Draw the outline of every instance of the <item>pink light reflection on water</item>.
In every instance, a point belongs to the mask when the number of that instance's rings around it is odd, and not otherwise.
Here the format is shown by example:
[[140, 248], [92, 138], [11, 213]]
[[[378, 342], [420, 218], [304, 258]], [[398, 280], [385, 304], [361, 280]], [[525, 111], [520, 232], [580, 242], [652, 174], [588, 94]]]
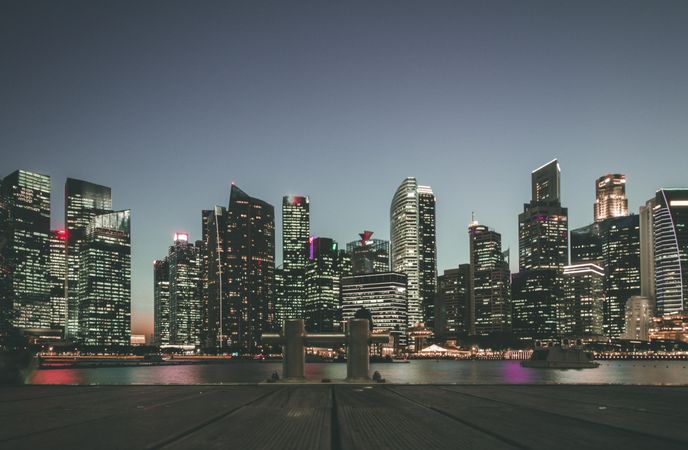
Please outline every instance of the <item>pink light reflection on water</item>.
[[532, 374], [534, 373], [530, 370], [521, 366], [520, 361], [511, 360], [504, 362], [502, 374], [503, 380], [508, 383], [518, 384], [529, 383], [533, 380]]
[[50, 369], [48, 370], [36, 370], [31, 375], [28, 382], [31, 384], [55, 384], [59, 385], [78, 384], [84, 384], [83, 370], [77, 369]]

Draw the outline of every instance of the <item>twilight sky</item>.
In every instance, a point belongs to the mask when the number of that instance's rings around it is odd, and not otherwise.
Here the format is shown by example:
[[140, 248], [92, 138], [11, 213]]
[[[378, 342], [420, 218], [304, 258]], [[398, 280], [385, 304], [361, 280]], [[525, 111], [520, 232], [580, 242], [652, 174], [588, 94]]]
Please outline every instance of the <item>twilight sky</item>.
[[152, 260], [165, 255], [174, 231], [190, 231], [193, 240], [200, 236], [200, 211], [215, 204], [227, 205], [230, 182], [276, 206], [278, 237], [281, 243], [281, 195], [310, 194], [312, 233], [348, 243], [363, 229], [373, 230], [378, 238], [389, 238], [389, 203], [402, 178], [415, 175], [421, 184], [430, 184], [436, 194], [439, 271], [468, 261], [467, 225], [474, 210], [479, 221], [501, 231], [505, 247], [517, 248], [517, 216], [530, 194], [530, 171], [556, 157], [562, 166], [562, 194], [572, 228], [591, 222], [595, 178], [609, 172], [626, 173], [631, 210], [635, 211], [659, 187], [688, 186], [688, 1], [391, 1], [387, 2], [69, 1], [2, 1], [0, 9], [0, 177], [20, 168], [52, 175], [53, 227], [63, 226], [63, 184], [68, 176], [112, 186], [115, 209], [132, 209], [133, 299], [133, 332], [152, 331]]

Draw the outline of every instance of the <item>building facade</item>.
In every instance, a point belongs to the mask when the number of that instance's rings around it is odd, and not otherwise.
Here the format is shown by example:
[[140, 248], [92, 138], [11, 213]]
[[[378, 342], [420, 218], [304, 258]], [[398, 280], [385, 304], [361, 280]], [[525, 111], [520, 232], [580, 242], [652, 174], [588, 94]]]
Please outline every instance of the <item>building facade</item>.
[[374, 331], [398, 332], [400, 334], [405, 334], [408, 326], [406, 294], [406, 275], [392, 272], [364, 274], [342, 277], [341, 285], [342, 297], [342, 320], [346, 321], [353, 318], [357, 311], [364, 308], [370, 312]]
[[130, 211], [126, 210], [96, 215], [87, 226], [79, 250], [78, 298], [79, 310], [79, 329], [80, 339], [85, 345], [103, 347], [129, 345], [131, 332], [131, 256]]
[[274, 207], [266, 202], [250, 196], [235, 185], [232, 185], [227, 213], [226, 228], [224, 240], [226, 246], [220, 259], [227, 261], [221, 280], [228, 285], [228, 306], [222, 313], [222, 319], [226, 327], [227, 346], [234, 351], [252, 354], [260, 352], [265, 348], [260, 337], [263, 332], [276, 331], [278, 324], [275, 313], [274, 271], [275, 267], [275, 240]]
[[600, 338], [603, 334], [603, 316], [605, 299], [604, 292], [604, 269], [598, 265], [591, 263], [582, 263], [564, 267], [563, 275], [564, 281], [564, 302], [559, 314], [560, 332], [561, 336], [572, 336], [578, 338]]
[[688, 296], [688, 189], [660, 189], [656, 194], [652, 211], [653, 249], [655, 276], [656, 315], [663, 315], [686, 311], [686, 296]]
[[649, 332], [652, 321], [653, 313], [650, 300], [642, 296], [633, 296], [627, 301], [625, 309], [625, 331], [622, 337], [629, 340], [638, 340], [647, 341], [649, 338]]
[[408, 278], [408, 289], [407, 293], [409, 322], [413, 324], [420, 323], [431, 323], [434, 312], [434, 300], [437, 271], [436, 267], [435, 198], [431, 188], [427, 186], [419, 186], [415, 178], [407, 177], [400, 185], [394, 195], [390, 210], [390, 235], [391, 265], [392, 271], [406, 274]]
[[509, 268], [502, 252], [501, 235], [485, 226], [475, 221], [468, 227], [470, 268], [469, 277], [469, 291], [470, 299], [468, 307], [469, 313], [469, 334], [486, 335], [510, 332], [512, 312], [510, 294], [511, 289]]
[[51, 300], [51, 286], [49, 269], [50, 255], [50, 207], [51, 185], [49, 176], [22, 170], [17, 170], [4, 178], [0, 184], [0, 192], [4, 200], [5, 208], [4, 244], [2, 250], [5, 263], [5, 293], [8, 297], [2, 299], [10, 322], [19, 329], [29, 329], [50, 328], [52, 316]]
[[157, 345], [168, 345], [171, 343], [170, 336], [170, 294], [169, 271], [169, 263], [167, 257], [153, 262], [154, 274], [153, 278], [154, 286], [154, 320], [153, 343]]
[[310, 332], [328, 332], [340, 329], [341, 317], [341, 280], [342, 276], [348, 275], [343, 258], [345, 252], [340, 251], [337, 244], [333, 239], [321, 237], [309, 237], [309, 259], [306, 270], [306, 299], [304, 307], [304, 313], [306, 329]]
[[79, 335], [79, 294], [78, 290], [80, 263], [80, 247], [86, 235], [86, 228], [97, 215], [112, 212], [112, 203], [111, 188], [78, 179], [66, 178], [64, 203], [65, 225], [67, 232], [67, 280], [65, 294], [67, 302], [67, 316], [66, 337], [74, 339]]
[[66, 229], [51, 230], [50, 243], [50, 260], [49, 275], [51, 287], [50, 297], [51, 311], [51, 328], [62, 330], [63, 334], [67, 321], [66, 285], [67, 263], [66, 259], [67, 239], [67, 233]]
[[536, 339], [553, 339], [559, 336], [560, 327], [559, 318], [563, 300], [563, 268], [568, 262], [568, 210], [560, 205], [560, 168], [557, 161], [553, 160], [532, 172], [531, 177], [532, 200], [524, 205], [524, 211], [519, 216], [519, 273], [512, 278], [513, 318], [513, 329], [518, 338], [525, 341]]
[[596, 197], [594, 205], [594, 221], [597, 222], [610, 218], [628, 216], [628, 202], [625, 191], [626, 183], [626, 177], [622, 174], [608, 174], [601, 177], [596, 180]]
[[346, 250], [351, 259], [353, 275], [389, 272], [390, 268], [389, 259], [389, 241], [372, 238], [374, 232], [370, 231], [359, 232], [360, 240], [347, 243]]
[[189, 235], [185, 233], [175, 233], [173, 244], [170, 248], [167, 258], [169, 274], [169, 321], [170, 343], [175, 345], [194, 346], [199, 346], [201, 342], [202, 315], [201, 308], [202, 302], [200, 284], [200, 265], [198, 249], [189, 240]]
[[278, 318], [281, 322], [286, 319], [299, 319], [304, 317], [305, 285], [306, 268], [308, 260], [310, 229], [310, 202], [308, 196], [284, 196], [282, 204], [282, 237], [283, 259], [282, 273], [283, 279], [281, 301], [277, 302]]
[[445, 270], [442, 275], [438, 276], [436, 300], [436, 324], [435, 335], [439, 340], [458, 339], [469, 334], [470, 310], [469, 306], [470, 298], [470, 264], [461, 264], [459, 267]]

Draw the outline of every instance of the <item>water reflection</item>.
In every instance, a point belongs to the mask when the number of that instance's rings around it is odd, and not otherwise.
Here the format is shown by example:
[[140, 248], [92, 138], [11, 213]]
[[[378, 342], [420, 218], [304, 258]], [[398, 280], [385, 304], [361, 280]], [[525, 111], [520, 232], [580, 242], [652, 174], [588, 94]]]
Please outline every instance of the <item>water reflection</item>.
[[[688, 384], [688, 361], [659, 362], [613, 361], [602, 361], [599, 368], [583, 370], [552, 370], [523, 368], [518, 361], [450, 361], [417, 360], [407, 363], [391, 363], [371, 364], [371, 372], [377, 370], [391, 383], [520, 384], [584, 383], [603, 384]], [[130, 367], [38, 370], [29, 378], [32, 384], [197, 384], [248, 383], [265, 381], [276, 369], [281, 376], [282, 368], [280, 362], [239, 361], [225, 364]], [[305, 370], [307, 379], [318, 381], [326, 378], [335, 380], [346, 378], [346, 365], [341, 363], [308, 363]]]

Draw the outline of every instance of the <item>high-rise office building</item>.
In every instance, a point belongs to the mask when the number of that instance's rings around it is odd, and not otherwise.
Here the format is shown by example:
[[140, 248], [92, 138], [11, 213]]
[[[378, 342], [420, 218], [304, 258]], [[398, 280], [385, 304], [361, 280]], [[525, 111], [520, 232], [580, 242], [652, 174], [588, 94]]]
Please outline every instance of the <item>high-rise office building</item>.
[[229, 284], [227, 280], [227, 254], [230, 250], [226, 234], [228, 217], [226, 207], [216, 206], [212, 209], [202, 211], [202, 240], [201, 273], [202, 298], [201, 303], [202, 311], [203, 335], [204, 347], [209, 350], [224, 350], [227, 344], [228, 328], [228, 323], [224, 318], [229, 310]]
[[67, 270], [66, 259], [67, 233], [66, 229], [51, 230], [50, 243], [49, 275], [51, 287], [50, 297], [51, 311], [51, 328], [56, 329], [60, 329], [63, 333], [67, 320], [66, 291], [66, 274]]
[[168, 257], [154, 261], [154, 324], [153, 343], [157, 345], [170, 345], [170, 294], [169, 271], [169, 266]]
[[654, 229], [653, 212], [655, 204], [655, 197], [646, 202], [646, 204], [640, 207], [639, 212], [640, 242], [640, 269], [641, 291], [640, 295], [649, 299], [652, 309], [655, 309], [656, 294], [655, 281], [654, 241]]
[[512, 315], [510, 297], [510, 271], [502, 252], [501, 235], [474, 220], [468, 228], [470, 265], [469, 280], [469, 334], [486, 335], [511, 331], [511, 319]]
[[390, 210], [391, 265], [392, 271], [406, 274], [408, 278], [408, 315], [410, 324], [422, 323], [433, 324], [435, 285], [437, 276], [436, 259], [435, 212], [435, 197], [430, 187], [418, 185], [415, 177], [407, 177], [400, 185], [394, 195]]
[[573, 265], [585, 263], [593, 263], [603, 267], [605, 272], [604, 283], [604, 331], [607, 336], [617, 338], [623, 334], [625, 318], [625, 304], [631, 296], [639, 295], [641, 290], [640, 216], [635, 215], [608, 218], [588, 226], [571, 231], [571, 261]]
[[619, 174], [607, 174], [597, 179], [596, 184], [596, 197], [594, 205], [594, 221], [597, 222], [610, 218], [628, 216], [628, 202], [625, 191], [626, 181], [625, 175]]
[[358, 234], [362, 239], [347, 243], [346, 250], [351, 259], [352, 267], [352, 271], [354, 275], [386, 272], [390, 271], [389, 258], [389, 241], [372, 238], [373, 231], [366, 231]]
[[467, 335], [469, 330], [469, 320], [470, 312], [468, 307], [470, 299], [470, 264], [461, 264], [459, 267], [445, 270], [442, 275], [438, 276], [436, 300], [436, 321], [435, 334], [440, 340], [455, 339]]
[[228, 347], [236, 351], [251, 353], [262, 351], [263, 347], [261, 333], [276, 330], [278, 325], [275, 315], [274, 271], [275, 267], [275, 240], [274, 207], [266, 202], [250, 196], [235, 185], [232, 185], [227, 213], [225, 242], [227, 247], [222, 256], [226, 261], [226, 271], [223, 271], [223, 280], [228, 286], [228, 307], [223, 312], [223, 321], [226, 325]]
[[199, 254], [197, 249], [189, 240], [189, 235], [185, 233], [175, 233], [173, 245], [170, 247], [167, 259], [169, 270], [169, 294], [170, 338], [171, 343], [177, 345], [200, 345], [202, 320], [200, 282], [199, 274], [200, 268]]
[[131, 326], [131, 255], [130, 210], [125, 210], [96, 215], [87, 226], [80, 245], [79, 258], [78, 290], [79, 296], [79, 335], [84, 344], [94, 346], [122, 346], [130, 344]]
[[22, 170], [17, 170], [4, 178], [0, 185], [0, 192], [5, 201], [6, 219], [3, 252], [6, 266], [5, 287], [7, 298], [2, 298], [2, 302], [7, 304], [6, 309], [12, 323], [16, 327], [22, 329], [49, 328], [51, 324], [51, 304], [50, 300], [51, 288], [49, 269], [50, 253], [50, 202], [51, 188], [49, 176]]
[[627, 301], [625, 309], [625, 331], [622, 337], [629, 340], [640, 340], [647, 341], [649, 338], [649, 332], [653, 314], [651, 303], [648, 298], [641, 296], [633, 296]]
[[406, 275], [392, 272], [344, 276], [341, 280], [342, 302], [342, 320], [346, 321], [353, 318], [357, 311], [363, 308], [370, 312], [372, 319], [374, 331], [396, 331], [400, 334], [405, 334], [408, 326], [406, 308]]
[[652, 212], [653, 246], [655, 281], [656, 315], [662, 315], [687, 311], [686, 299], [688, 295], [688, 188], [683, 189], [661, 189], [657, 191]]
[[[10, 249], [8, 244], [10, 227], [10, 210], [8, 200], [0, 188], [0, 339], [8, 334], [12, 323], [13, 309], [13, 304], [11, 292], [11, 276], [12, 270]], [[0, 179], [0, 187], [2, 182]]]
[[86, 228], [97, 215], [112, 212], [112, 203], [111, 188], [85, 181], [67, 178], [65, 185], [64, 209], [65, 219], [65, 227], [67, 231], [67, 281], [66, 286], [67, 316], [66, 337], [75, 338], [79, 335], [79, 305], [78, 280], [80, 264], [80, 247], [86, 235]]
[[563, 268], [568, 262], [568, 210], [560, 205], [560, 168], [556, 159], [531, 172], [532, 200], [524, 205], [524, 211], [519, 216], [519, 273], [512, 277], [512, 292], [514, 316], [513, 321], [513, 328], [516, 335], [523, 340], [556, 338], [559, 334], [558, 315], [563, 303]]
[[283, 289], [281, 303], [277, 304], [280, 322], [286, 319], [298, 319], [304, 317], [305, 284], [305, 276], [308, 259], [310, 228], [309, 197], [305, 196], [284, 196], [282, 204], [282, 227], [283, 261], [282, 271], [283, 281]]
[[565, 266], [563, 274], [564, 280], [564, 302], [559, 312], [560, 335], [565, 336], [573, 336], [579, 338], [601, 337], [603, 332], [604, 284], [604, 268], [592, 263], [583, 263], [574, 265]]
[[306, 329], [310, 332], [326, 332], [339, 329], [341, 318], [340, 312], [341, 304], [341, 276], [350, 274], [344, 272], [344, 252], [340, 252], [338, 245], [333, 239], [321, 237], [310, 237], [309, 242], [309, 260], [306, 271], [306, 301], [304, 305], [304, 313]]

